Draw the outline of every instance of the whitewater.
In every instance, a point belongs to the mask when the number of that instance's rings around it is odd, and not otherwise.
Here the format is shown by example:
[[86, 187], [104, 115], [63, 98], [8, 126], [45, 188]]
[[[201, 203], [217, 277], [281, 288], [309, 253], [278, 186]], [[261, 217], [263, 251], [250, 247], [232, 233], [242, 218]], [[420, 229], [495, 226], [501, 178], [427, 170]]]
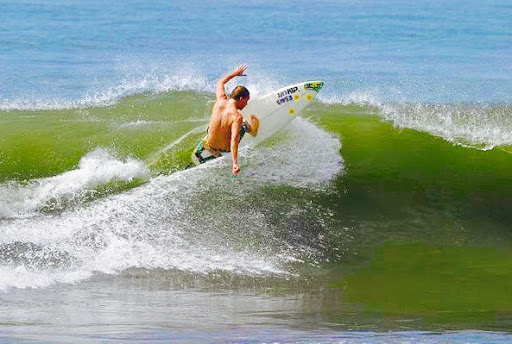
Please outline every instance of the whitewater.
[[[198, 0], [183, 2], [126, 0], [122, 2], [9, 0], [0, 3], [0, 302], [0, 341], [47, 342], [237, 342], [458, 343], [501, 342], [510, 340], [510, 259], [512, 118], [511, 7], [509, 1], [354, 1], [236, 2], [228, 0], [211, 4]], [[190, 169], [190, 152], [205, 131], [213, 104], [215, 81], [240, 63], [248, 63], [247, 76], [227, 85], [227, 92], [239, 83], [250, 89], [252, 99], [292, 83], [320, 79], [326, 84], [314, 102], [287, 129], [257, 147], [241, 151], [241, 176], [231, 176], [228, 158]]]
[[[277, 150], [269, 147], [247, 152], [241, 156], [245, 172], [240, 179], [228, 176], [225, 160], [168, 175], [155, 177], [135, 189], [92, 202], [55, 214], [55, 209], [47, 215], [49, 204], [61, 204], [72, 199], [78, 202], [97, 185], [117, 179], [148, 178], [148, 168], [140, 161], [119, 161], [99, 149], [83, 157], [78, 169], [25, 185], [8, 185], [2, 190], [8, 197], [2, 200], [2, 233], [1, 244], [5, 257], [13, 266], [4, 266], [1, 289], [47, 286], [59, 282], [75, 282], [98, 273], [115, 273], [131, 267], [151, 269], [173, 269], [203, 273], [219, 270], [251, 274], [272, 273], [287, 274], [286, 262], [301, 259], [301, 252], [275, 241], [268, 229], [262, 214], [258, 210], [243, 202], [246, 195], [257, 193], [260, 186], [282, 185], [302, 188], [322, 186], [342, 171], [342, 161], [338, 153], [340, 142], [303, 119], [298, 119], [284, 135], [287, 141]], [[246, 239], [252, 233], [262, 238], [265, 249]], [[236, 237], [230, 238], [231, 231], [225, 232], [225, 225], [236, 226]], [[238, 246], [245, 243], [246, 247], [240, 251]], [[238, 213], [240, 208], [246, 208], [243, 213]]]

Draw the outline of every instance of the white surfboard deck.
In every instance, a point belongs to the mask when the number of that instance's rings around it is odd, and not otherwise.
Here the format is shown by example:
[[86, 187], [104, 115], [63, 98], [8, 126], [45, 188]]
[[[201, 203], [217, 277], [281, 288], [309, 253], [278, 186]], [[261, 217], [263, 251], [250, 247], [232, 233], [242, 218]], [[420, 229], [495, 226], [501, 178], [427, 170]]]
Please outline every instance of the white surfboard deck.
[[[322, 81], [308, 81], [287, 86], [267, 94], [254, 100], [249, 101], [246, 107], [241, 111], [246, 121], [250, 123], [250, 115], [255, 115], [260, 121], [260, 125], [258, 133], [255, 137], [246, 133], [240, 142], [239, 147], [254, 147], [271, 137], [288, 124], [300, 114], [302, 110], [306, 108], [317, 95], [324, 84]], [[192, 154], [192, 160], [197, 166], [199, 163], [194, 151]], [[228, 155], [231, 153], [227, 152], [222, 155]]]

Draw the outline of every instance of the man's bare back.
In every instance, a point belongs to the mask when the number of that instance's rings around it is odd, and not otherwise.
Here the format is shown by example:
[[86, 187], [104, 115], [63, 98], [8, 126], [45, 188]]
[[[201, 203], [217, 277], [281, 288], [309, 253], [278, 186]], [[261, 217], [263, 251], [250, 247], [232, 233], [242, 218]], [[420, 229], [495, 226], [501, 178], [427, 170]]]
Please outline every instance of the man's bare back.
[[242, 75], [248, 66], [242, 64], [231, 73], [218, 80], [215, 92], [215, 101], [210, 120], [208, 130], [208, 136], [206, 142], [206, 147], [212, 154], [217, 155], [222, 151], [230, 151], [232, 156], [232, 173], [237, 174], [241, 171], [238, 162], [238, 148], [241, 130], [254, 136], [256, 135], [259, 127], [259, 121], [256, 116], [251, 115], [251, 123], [243, 123], [243, 117], [240, 111], [246, 106], [250, 98], [249, 91], [241, 86], [236, 87], [229, 97], [225, 94], [225, 84], [234, 77]]
[[225, 95], [225, 98], [217, 99], [213, 108], [208, 129], [208, 137], [207, 144], [213, 149], [228, 151], [232, 150], [231, 147], [231, 139], [233, 128], [239, 132], [243, 121], [243, 117], [239, 112], [234, 103], [234, 100], [228, 100]]

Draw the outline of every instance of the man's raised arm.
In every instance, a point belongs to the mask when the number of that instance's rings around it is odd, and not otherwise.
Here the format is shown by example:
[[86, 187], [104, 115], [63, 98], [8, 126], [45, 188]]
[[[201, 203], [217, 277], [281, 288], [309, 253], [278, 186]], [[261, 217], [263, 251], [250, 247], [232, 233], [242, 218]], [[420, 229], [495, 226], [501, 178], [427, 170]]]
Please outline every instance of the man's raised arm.
[[225, 84], [229, 81], [236, 76], [242, 75], [245, 71], [247, 69], [247, 65], [245, 64], [241, 64], [243, 65], [238, 66], [234, 71], [226, 75], [217, 81], [215, 92], [215, 95], [216, 99], [224, 98], [228, 98], [227, 97], [225, 93]]

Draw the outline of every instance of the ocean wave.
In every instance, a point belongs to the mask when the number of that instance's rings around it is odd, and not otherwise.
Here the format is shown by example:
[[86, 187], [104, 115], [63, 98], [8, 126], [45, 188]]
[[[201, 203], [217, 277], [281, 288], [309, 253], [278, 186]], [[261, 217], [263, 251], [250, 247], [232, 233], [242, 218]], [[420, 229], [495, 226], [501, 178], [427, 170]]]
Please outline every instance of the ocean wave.
[[27, 183], [8, 182], [0, 185], [0, 193], [3, 197], [0, 201], [0, 218], [17, 218], [31, 216], [38, 212], [49, 208], [55, 210], [65, 208], [67, 204], [79, 202], [94, 194], [96, 187], [114, 182], [129, 182], [135, 179], [142, 180], [148, 180], [150, 174], [149, 170], [141, 161], [133, 159], [120, 160], [116, 158], [108, 151], [100, 147], [81, 158], [78, 168], [53, 177], [33, 180]]
[[[368, 108], [368, 114], [378, 114], [384, 119], [393, 123], [396, 127], [424, 131], [458, 145], [486, 150], [499, 146], [512, 144], [512, 108], [506, 105], [484, 104], [437, 104], [406, 101], [399, 91], [391, 89], [386, 91], [393, 93], [394, 101], [384, 100], [389, 98], [381, 88], [372, 88], [346, 92], [333, 88], [327, 82], [326, 89], [319, 94], [318, 101], [325, 104], [347, 106], [353, 104]], [[14, 101], [0, 100], [0, 110], [40, 110], [97, 107], [112, 105], [124, 97], [147, 93], [162, 93], [176, 91], [182, 91], [200, 93], [213, 93], [215, 79], [193, 68], [185, 68], [178, 74], [149, 74], [127, 77], [118, 85], [102, 91], [90, 92], [77, 101], [66, 101], [22, 100]], [[284, 85], [276, 77], [269, 74], [255, 72], [249, 79], [240, 78], [236, 80], [250, 89], [253, 97], [265, 94]], [[140, 120], [121, 124], [119, 129], [138, 128], [150, 125], [152, 121]]]
[[345, 106], [353, 104], [365, 107], [376, 109], [368, 113], [376, 113], [384, 119], [391, 122], [397, 127], [423, 131], [442, 138], [449, 142], [466, 147], [484, 150], [489, 150], [502, 145], [512, 145], [512, 107], [506, 105], [486, 104], [439, 104], [413, 103], [405, 101], [384, 101], [380, 90], [368, 90], [342, 94], [320, 95], [319, 100], [330, 105], [341, 105]]
[[403, 105], [385, 105], [380, 108], [381, 116], [400, 128], [407, 128], [424, 131], [458, 145], [484, 150], [490, 150], [497, 146], [512, 144], [512, 108], [500, 106], [447, 105], [401, 104]]
[[41, 97], [31, 95], [15, 99], [0, 99], [0, 111], [28, 110], [57, 110], [81, 108], [111, 106], [124, 97], [140, 94], [149, 93], [161, 93], [173, 91], [183, 91], [212, 92], [214, 83], [210, 82], [205, 75], [190, 67], [186, 68], [180, 68], [179, 73], [164, 73], [142, 72], [140, 74], [132, 75], [128, 74], [115, 84], [108, 86], [107, 85], [97, 86], [87, 91], [76, 99], [63, 99], [57, 96], [49, 99], [47, 96]]
[[[57, 96], [49, 98], [47, 95], [41, 96], [30, 94], [14, 99], [0, 98], [0, 111], [31, 110], [59, 110], [109, 106], [113, 105], [121, 99], [126, 97], [148, 93], [164, 93], [174, 91], [188, 91], [202, 93], [213, 93], [217, 79], [222, 75], [209, 76], [200, 70], [188, 65], [177, 67], [175, 71], [147, 71], [138, 65], [130, 65], [123, 68], [130, 71], [124, 72], [125, 76], [110, 86], [106, 83], [99, 86], [93, 86], [75, 99], [67, 99]], [[254, 72], [249, 79], [240, 78], [236, 79], [236, 84], [245, 85], [250, 90], [253, 97], [265, 94], [284, 85], [271, 75], [260, 72]], [[228, 85], [228, 92], [230, 87], [234, 87], [235, 80]]]
[[139, 119], [136, 121], [127, 122], [120, 125], [119, 124], [119, 129], [134, 129], [142, 127], [150, 126], [155, 125], [165, 125], [170, 123], [174, 124], [175, 123], [204, 123], [206, 119], [200, 118], [190, 118], [192, 119], [188, 119], [176, 121], [153, 121], [141, 120]]
[[[97, 273], [116, 274], [129, 268], [180, 270], [197, 274], [206, 274], [218, 271], [246, 275], [289, 275], [294, 273], [287, 268], [287, 264], [295, 264], [315, 256], [315, 248], [306, 238], [301, 245], [291, 244], [277, 234], [282, 227], [273, 227], [266, 214], [269, 204], [258, 196], [262, 188], [274, 185], [304, 188], [328, 187], [330, 180], [342, 171], [343, 165], [339, 155], [340, 141], [320, 129], [298, 117], [279, 138], [278, 147], [270, 145], [241, 153], [242, 174], [236, 178], [231, 176], [228, 159], [222, 158], [204, 165], [165, 176], [157, 176], [139, 187], [95, 201], [87, 206], [70, 209], [58, 214], [41, 214], [35, 217], [4, 220], [0, 244], [27, 251], [23, 255], [25, 260], [0, 264], [4, 271], [0, 291], [12, 288], [43, 287], [56, 283], [69, 283], [78, 282]], [[309, 210], [292, 207], [288, 216], [293, 218]], [[311, 210], [321, 226], [326, 226], [317, 208]], [[52, 259], [41, 259], [39, 256], [49, 252]], [[131, 175], [140, 175], [141, 167], [137, 167]], [[54, 258], [58, 260], [57, 266], [48, 263]], [[314, 144], [313, 148], [303, 144], [305, 140]], [[301, 233], [294, 233], [294, 241]]]

